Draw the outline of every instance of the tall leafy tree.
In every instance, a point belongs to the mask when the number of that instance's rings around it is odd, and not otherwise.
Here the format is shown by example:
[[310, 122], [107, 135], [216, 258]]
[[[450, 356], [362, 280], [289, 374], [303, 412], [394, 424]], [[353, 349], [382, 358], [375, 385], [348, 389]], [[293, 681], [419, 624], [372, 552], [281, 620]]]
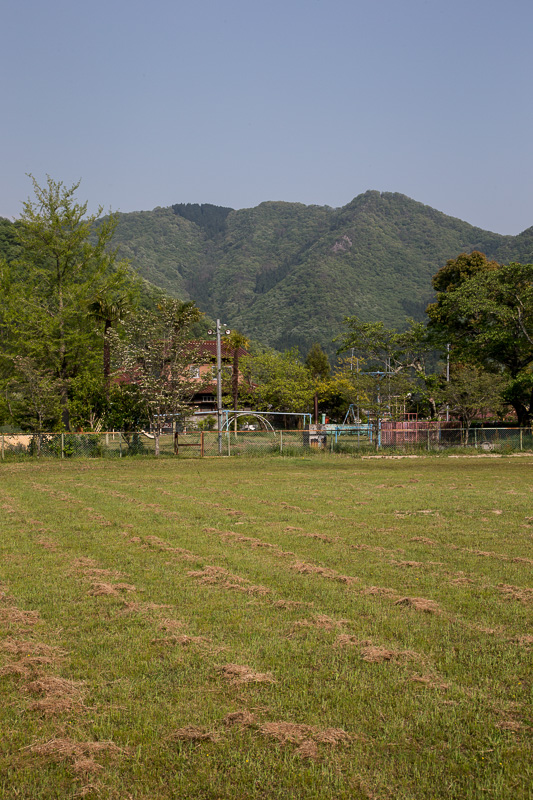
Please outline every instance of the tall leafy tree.
[[68, 401], [69, 383], [77, 375], [93, 366], [99, 349], [99, 335], [88, 313], [90, 301], [112, 281], [115, 287], [129, 282], [130, 278], [126, 264], [118, 260], [116, 252], [110, 249], [110, 243], [115, 227], [115, 219], [111, 216], [101, 223], [94, 234], [94, 224], [103, 209], [99, 208], [96, 214], [87, 215], [87, 204], [76, 201], [79, 181], [68, 187], [48, 176], [45, 186], [40, 186], [31, 175], [34, 197], [23, 204], [23, 212], [16, 226], [20, 254], [9, 265], [4, 280], [6, 346], [7, 352], [24, 358], [26, 366], [31, 363], [32, 369], [50, 377], [58, 387], [61, 403], [63, 424], [68, 428]]
[[305, 367], [309, 372], [314, 384], [314, 413], [315, 423], [318, 423], [318, 394], [322, 383], [329, 377], [331, 370], [327, 354], [323, 351], [319, 343], [314, 343], [308, 353], [305, 360]]
[[481, 270], [438, 294], [436, 302], [428, 307], [429, 325], [441, 342], [450, 342], [452, 359], [463, 363], [468, 362], [506, 379], [502, 397], [515, 409], [519, 425], [528, 425], [533, 418], [533, 264], [511, 264]]
[[182, 303], [171, 298], [162, 299], [156, 312], [141, 310], [136, 314], [132, 314], [124, 321], [124, 335], [120, 339], [115, 331], [111, 332], [116, 360], [116, 380], [120, 383], [128, 383], [136, 387], [137, 396], [143, 405], [145, 413], [155, 437], [155, 454], [159, 455], [159, 439], [163, 426], [177, 417], [184, 417], [191, 409], [190, 404], [193, 396], [202, 387], [192, 368], [206, 362], [206, 356], [201, 354], [201, 348], [191, 340], [191, 330], [202, 315], [198, 308], [191, 302]]
[[[240, 379], [239, 366], [240, 356], [245, 353], [250, 343], [248, 338], [243, 334], [238, 331], [232, 331], [228, 336], [223, 339], [225, 343], [232, 353], [233, 358], [231, 380], [231, 390], [233, 402], [233, 409], [236, 413], [238, 409], [239, 399], [239, 377]], [[235, 431], [237, 431], [237, 419], [235, 416]]]
[[339, 353], [352, 352], [364, 366], [351, 374], [351, 379], [356, 387], [359, 398], [364, 401], [366, 410], [377, 420], [384, 416], [397, 416], [403, 413], [408, 398], [424, 388], [426, 375], [426, 361], [433, 347], [423, 324], [411, 320], [408, 329], [399, 332], [389, 329], [381, 322], [362, 322], [356, 315], [344, 319], [349, 331], [341, 341]]
[[89, 315], [102, 324], [103, 344], [103, 378], [106, 396], [109, 397], [111, 366], [111, 340], [110, 333], [122, 320], [128, 311], [132, 309], [134, 303], [135, 295], [133, 286], [126, 287], [120, 286], [116, 289], [111, 285], [106, 285], [98, 292], [88, 306]]
[[492, 374], [483, 369], [472, 364], [453, 364], [450, 373], [450, 381], [441, 381], [440, 391], [436, 392], [441, 403], [447, 406], [450, 414], [461, 421], [463, 428], [463, 443], [468, 444], [469, 429], [473, 419], [482, 414], [488, 412], [493, 413], [501, 409], [502, 405], [501, 394], [504, 387], [504, 379], [500, 376]]
[[243, 371], [248, 383], [252, 388], [249, 399], [253, 407], [260, 411], [282, 412], [286, 414], [308, 412], [310, 408], [314, 392], [311, 376], [299, 357], [297, 350], [293, 349], [281, 353], [268, 349], [242, 359]]

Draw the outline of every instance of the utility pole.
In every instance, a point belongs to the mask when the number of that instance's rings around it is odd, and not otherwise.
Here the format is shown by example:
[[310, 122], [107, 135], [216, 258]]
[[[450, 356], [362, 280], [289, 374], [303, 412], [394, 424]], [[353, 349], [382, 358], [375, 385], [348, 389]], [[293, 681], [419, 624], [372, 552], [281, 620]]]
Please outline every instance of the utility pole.
[[[446, 382], [449, 383], [450, 379], [450, 346], [449, 342], [446, 346], [447, 353], [446, 372]], [[446, 408], [446, 421], [449, 422], [449, 406], [447, 403]]]
[[222, 409], [222, 397], [221, 374], [221, 329], [220, 320], [217, 318], [216, 325], [216, 340], [217, 362], [217, 419], [218, 441], [218, 452], [220, 456], [222, 452], [222, 433], [221, 429]]
[[[222, 453], [222, 432], [221, 428], [222, 416], [222, 381], [221, 338], [221, 324], [219, 318], [216, 321], [216, 354], [217, 364], [216, 368], [217, 396], [217, 419], [218, 441], [218, 452], [220, 456]], [[229, 335], [232, 330], [226, 329], [224, 334]], [[212, 335], [213, 331], [208, 329], [208, 334]]]

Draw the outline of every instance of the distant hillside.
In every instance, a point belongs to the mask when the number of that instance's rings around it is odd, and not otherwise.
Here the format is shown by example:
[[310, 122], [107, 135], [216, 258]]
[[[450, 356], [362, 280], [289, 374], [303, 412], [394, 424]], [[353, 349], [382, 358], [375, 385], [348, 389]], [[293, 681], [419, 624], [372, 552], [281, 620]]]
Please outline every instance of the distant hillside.
[[389, 326], [402, 327], [409, 316], [424, 320], [424, 309], [432, 297], [431, 277], [450, 257], [476, 249], [503, 263], [511, 261], [533, 262], [533, 227], [516, 236], [504, 236], [479, 229], [399, 194], [368, 191], [340, 209], [283, 202], [265, 202], [254, 208], [237, 210], [210, 205], [178, 204], [171, 207], [119, 215], [115, 243], [143, 278], [180, 298], [193, 299], [204, 311], [254, 338], [279, 349], [297, 344], [304, 354], [315, 340], [332, 352], [332, 339], [342, 331], [343, 316], [356, 314], [366, 321], [381, 319]]

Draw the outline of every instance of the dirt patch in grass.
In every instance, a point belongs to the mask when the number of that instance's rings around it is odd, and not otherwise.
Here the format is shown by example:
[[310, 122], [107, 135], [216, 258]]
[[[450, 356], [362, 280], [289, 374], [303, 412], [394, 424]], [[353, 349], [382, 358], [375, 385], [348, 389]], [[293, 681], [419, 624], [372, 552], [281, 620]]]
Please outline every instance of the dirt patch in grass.
[[329, 631], [337, 630], [344, 625], [350, 624], [350, 620], [344, 619], [340, 619], [336, 620], [326, 615], [318, 615], [311, 619], [298, 620], [294, 622], [293, 629], [310, 628], [319, 629]]
[[498, 589], [504, 596], [507, 599], [517, 600], [523, 604], [529, 604], [533, 602], [533, 588], [527, 588], [504, 584], [499, 584]]
[[386, 587], [373, 586], [369, 586], [361, 590], [361, 594], [366, 595], [373, 595], [389, 597], [398, 597], [398, 592], [394, 589]]
[[279, 600], [273, 603], [273, 607], [283, 609], [291, 610], [296, 608], [307, 607], [312, 607], [313, 603], [301, 601], [283, 600]]
[[31, 640], [32, 639], [24, 639], [24, 640], [8, 637], [0, 642], [0, 650], [15, 655], [47, 656], [50, 658], [59, 658], [66, 655], [66, 652], [50, 646], [44, 643]]
[[183, 647], [187, 647], [194, 645], [211, 649], [211, 641], [209, 638], [201, 636], [193, 636], [185, 634], [174, 634], [170, 636], [153, 639], [151, 643], [158, 645], [178, 645]]
[[334, 646], [337, 647], [366, 647], [371, 645], [371, 640], [360, 640], [357, 636], [348, 634], [339, 634], [335, 640]]
[[206, 742], [216, 742], [220, 741], [220, 736], [217, 732], [207, 731], [202, 728], [194, 726], [186, 726], [176, 730], [168, 738], [172, 741]]
[[512, 641], [521, 646], [528, 648], [533, 647], [533, 635], [529, 634], [526, 634], [515, 637]]
[[371, 645], [363, 648], [360, 652], [362, 660], [369, 663], [379, 663], [390, 662], [401, 663], [416, 660], [420, 660], [420, 655], [412, 651], [404, 651], [389, 649], [384, 647]]
[[306, 532], [303, 528], [295, 526], [288, 526], [283, 529], [283, 532], [297, 535], [301, 537], [317, 540], [323, 541], [329, 543], [333, 543], [341, 541], [338, 537], [334, 537], [324, 534], [311, 532]]
[[59, 547], [58, 543], [50, 539], [43, 537], [39, 538], [41, 539], [36, 540], [36, 544], [44, 548], [52, 551], [56, 551]]
[[54, 664], [54, 659], [46, 656], [25, 656], [17, 661], [7, 664], [0, 669], [0, 675], [6, 676], [11, 675], [27, 679], [35, 676], [40, 668], [44, 666], [50, 666]]
[[431, 675], [415, 675], [411, 677], [411, 681], [421, 684], [429, 688], [437, 689], [442, 690], [447, 690], [451, 685]]
[[464, 585], [470, 585], [476, 582], [474, 580], [459, 572], [456, 577], [450, 580], [450, 584], [459, 586]]
[[81, 742], [66, 738], [55, 738], [46, 742], [34, 744], [24, 749], [33, 755], [56, 762], [70, 762], [77, 773], [83, 773], [99, 771], [102, 767], [94, 760], [97, 755], [106, 754], [113, 756], [128, 753], [126, 749], [118, 747], [113, 741], [87, 742]]
[[196, 580], [199, 584], [206, 585], [215, 585], [226, 589], [238, 591], [254, 595], [265, 595], [270, 593], [270, 589], [264, 586], [252, 584], [245, 579], [232, 574], [224, 568], [213, 566], [207, 566], [203, 570], [187, 572], [187, 576]]
[[4, 626], [8, 628], [23, 629], [34, 625], [38, 623], [40, 619], [39, 611], [29, 610], [22, 610], [14, 606], [9, 606], [7, 607], [0, 607], [0, 625]]
[[289, 556], [293, 557], [295, 554], [291, 551], [285, 551], [276, 545], [254, 537], [245, 536], [232, 531], [219, 531], [216, 529], [209, 528], [204, 530], [207, 532], [215, 532], [220, 536], [223, 541], [232, 541], [238, 543], [244, 543], [249, 545], [254, 548], [263, 548], [268, 549], [280, 556]]
[[255, 715], [245, 709], [243, 710], [228, 713], [223, 720], [223, 724], [227, 727], [233, 727], [246, 728], [255, 725], [256, 721]]
[[74, 559], [71, 563], [71, 567], [75, 570], [93, 569], [98, 567], [98, 562], [92, 558], [83, 556]]
[[317, 745], [315, 741], [311, 739], [308, 739], [303, 742], [293, 753], [303, 759], [319, 760], [319, 753]]
[[296, 561], [290, 568], [301, 574], [313, 574], [325, 578], [337, 581], [346, 585], [351, 586], [359, 580], [357, 577], [344, 575], [339, 573], [335, 570], [300, 561]]
[[513, 557], [492, 551], [486, 551], [470, 548], [458, 548], [452, 545], [446, 545], [452, 549], [459, 549], [463, 552], [474, 555], [492, 558], [502, 561], [508, 561], [516, 563], [524, 563], [533, 565], [533, 559], [522, 557]]
[[227, 664], [218, 668], [225, 678], [233, 684], [260, 683], [267, 683], [272, 684], [276, 682], [274, 677], [271, 672], [261, 673], [253, 670], [247, 665]]
[[177, 555], [181, 560], [190, 561], [197, 561], [198, 557], [188, 550], [180, 547], [176, 547], [156, 536], [149, 536], [144, 540], [147, 542], [153, 547], [159, 550]]
[[123, 592], [136, 592], [136, 587], [130, 584], [122, 583], [113, 584], [104, 582], [93, 582], [93, 588], [87, 593], [91, 596], [104, 596], [108, 595], [113, 596], [118, 596]]
[[440, 614], [441, 610], [437, 603], [429, 599], [418, 597], [403, 597], [396, 601], [395, 605], [404, 606], [412, 609], [418, 611], [430, 614]]
[[414, 536], [416, 537], [412, 537], [408, 540], [411, 542], [416, 542], [430, 546], [435, 546], [437, 543], [433, 540], [427, 537], [421, 536]]
[[500, 729], [516, 733], [520, 733], [526, 730], [528, 731], [532, 728], [526, 727], [521, 721], [514, 719], [508, 718], [510, 719], [505, 719], [499, 722], [497, 725]]
[[281, 744], [296, 744], [300, 746], [310, 742], [314, 744], [315, 748], [309, 749], [309, 752], [318, 753], [316, 749], [316, 744], [323, 744], [333, 746], [340, 744], [346, 744], [352, 741], [352, 737], [344, 730], [337, 728], [320, 728], [315, 726], [285, 722], [269, 722], [259, 726], [258, 730], [260, 734], [268, 738], [273, 739]]
[[30, 705], [31, 710], [50, 715], [67, 712], [83, 710], [85, 707], [83, 703], [83, 683], [52, 676], [45, 676], [32, 681], [25, 687], [30, 694], [41, 695], [41, 698]]

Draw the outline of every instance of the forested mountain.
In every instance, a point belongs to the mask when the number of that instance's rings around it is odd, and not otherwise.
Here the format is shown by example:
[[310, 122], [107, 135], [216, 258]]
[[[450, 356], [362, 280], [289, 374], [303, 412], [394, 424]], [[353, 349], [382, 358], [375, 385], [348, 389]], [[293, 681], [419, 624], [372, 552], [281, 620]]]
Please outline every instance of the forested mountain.
[[184, 204], [119, 215], [114, 243], [142, 277], [181, 299], [192, 299], [208, 314], [266, 344], [281, 349], [297, 344], [305, 353], [316, 340], [331, 352], [333, 338], [341, 331], [343, 316], [357, 314], [364, 321], [383, 320], [387, 326], [401, 327], [408, 316], [423, 320], [425, 308], [432, 298], [431, 277], [450, 258], [475, 249], [500, 262], [533, 262], [533, 227], [516, 236], [502, 236], [467, 224], [399, 194], [367, 191], [342, 208], [267, 201], [254, 208], [237, 210], [209, 205]]

